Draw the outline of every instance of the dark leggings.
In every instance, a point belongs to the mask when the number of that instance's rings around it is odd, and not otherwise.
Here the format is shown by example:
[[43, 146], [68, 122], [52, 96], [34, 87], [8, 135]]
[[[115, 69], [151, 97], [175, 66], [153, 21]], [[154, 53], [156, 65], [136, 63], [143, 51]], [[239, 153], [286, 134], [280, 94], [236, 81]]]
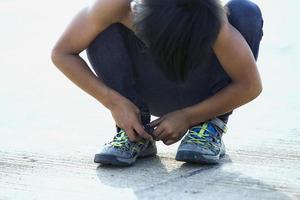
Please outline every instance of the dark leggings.
[[[166, 79], [154, 62], [153, 58], [144, 44], [133, 32], [121, 23], [114, 23], [99, 34], [87, 49], [87, 56], [92, 67], [97, 75], [105, 84], [130, 100], [139, 108], [144, 118], [143, 123], [148, 123], [150, 119], [150, 115], [161, 116], [169, 112], [187, 107], [200, 102], [206, 99], [228, 85], [232, 81], [223, 69], [215, 55], [210, 65], [203, 68], [196, 68], [190, 71], [186, 82], [182, 83], [174, 82]], [[229, 11], [228, 16], [229, 22], [243, 35], [257, 60], [259, 45], [263, 34], [262, 30], [263, 22], [261, 12], [258, 6], [252, 2], [247, 0], [232, 0], [226, 5]], [[227, 122], [230, 113], [218, 117]]]

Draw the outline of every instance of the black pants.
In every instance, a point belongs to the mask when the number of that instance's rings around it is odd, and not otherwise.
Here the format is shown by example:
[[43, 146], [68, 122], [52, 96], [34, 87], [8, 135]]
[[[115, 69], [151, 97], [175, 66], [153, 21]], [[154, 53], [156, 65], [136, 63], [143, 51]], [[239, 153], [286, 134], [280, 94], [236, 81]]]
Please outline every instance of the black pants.
[[[99, 78], [107, 85], [129, 99], [138, 106], [141, 111], [142, 115], [146, 117], [145, 123], [150, 120], [150, 114], [157, 116], [161, 116], [169, 112], [183, 108], [200, 102], [206, 99], [225, 87], [232, 81], [224, 70], [215, 55], [210, 65], [204, 68], [195, 68], [195, 70], [190, 71], [186, 82], [179, 83], [168, 80], [164, 76], [156, 66], [150, 53], [141, 40], [129, 29], [121, 23], [115, 23], [100, 33], [87, 49], [87, 55], [90, 63]], [[250, 47], [256, 59], [258, 57], [259, 45], [263, 34], [262, 30], [263, 22], [261, 12], [258, 6], [252, 2], [247, 0], [232, 0], [227, 5], [229, 12], [228, 17], [229, 21], [242, 35], [246, 40]], [[228, 113], [219, 117], [227, 122], [228, 116], [232, 113]]]

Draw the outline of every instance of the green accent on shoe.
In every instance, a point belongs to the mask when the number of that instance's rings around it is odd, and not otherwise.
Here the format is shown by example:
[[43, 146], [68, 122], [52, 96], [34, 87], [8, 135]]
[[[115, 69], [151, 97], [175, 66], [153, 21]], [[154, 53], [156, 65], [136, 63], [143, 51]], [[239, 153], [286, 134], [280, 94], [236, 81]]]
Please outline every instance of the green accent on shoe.
[[[205, 134], [205, 130], [206, 131], [210, 132], [209, 131], [207, 128], [208, 124], [206, 123], [205, 123], [202, 125], [195, 126], [191, 129], [189, 129], [188, 134], [188, 138], [186, 142], [190, 143], [194, 143], [203, 144], [207, 141], [206, 138], [207, 137], [211, 135]], [[199, 128], [200, 130], [199, 132], [195, 131], [195, 129], [196, 129]], [[194, 137], [195, 135], [199, 137]]]
[[128, 140], [128, 136], [126, 134], [124, 130], [120, 130], [120, 132], [116, 135], [111, 143], [111, 145], [115, 146], [116, 147], [120, 147], [124, 146], [124, 145], [127, 141]]

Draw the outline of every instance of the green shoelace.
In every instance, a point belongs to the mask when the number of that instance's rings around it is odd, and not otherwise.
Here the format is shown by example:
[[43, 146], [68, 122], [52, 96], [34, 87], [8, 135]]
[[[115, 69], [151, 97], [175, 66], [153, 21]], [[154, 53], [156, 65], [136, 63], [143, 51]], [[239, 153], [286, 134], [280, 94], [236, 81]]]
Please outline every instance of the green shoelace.
[[[198, 125], [193, 127], [190, 129], [189, 128], [188, 136], [186, 142], [189, 143], [195, 143], [200, 144], [205, 146], [209, 146], [214, 145], [210, 142], [214, 140], [213, 136], [208, 133], [212, 133], [211, 132], [208, 128], [208, 123], [203, 123], [202, 125]], [[212, 134], [214, 134], [213, 132]]]
[[118, 135], [115, 135], [113, 139], [110, 143], [111, 145], [115, 147], [125, 149], [123, 148], [128, 149], [129, 149], [129, 144], [128, 146], [129, 139], [127, 135], [123, 129], [122, 129], [116, 134]]
[[116, 134], [118, 135], [114, 136], [113, 141], [110, 142], [111, 145], [117, 148], [118, 148], [122, 149], [126, 151], [130, 149], [132, 145], [133, 152], [134, 151], [139, 151], [145, 143], [147, 141], [143, 140], [142, 140], [138, 142], [130, 142], [128, 136], [124, 130], [122, 129]]

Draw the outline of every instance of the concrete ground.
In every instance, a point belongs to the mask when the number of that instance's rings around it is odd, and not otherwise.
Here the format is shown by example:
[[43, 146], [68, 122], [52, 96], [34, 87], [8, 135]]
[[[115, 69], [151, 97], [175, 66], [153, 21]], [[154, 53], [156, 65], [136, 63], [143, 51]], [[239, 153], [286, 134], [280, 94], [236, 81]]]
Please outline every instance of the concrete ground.
[[233, 199], [300, 199], [300, 108], [299, 104], [300, 98], [300, 63], [299, 58], [300, 46], [299, 1], [295, 0], [280, 1], [276, 0], [269, 1], [255, 0], [262, 8], [265, 21], [265, 33], [258, 63], [264, 84], [264, 92], [258, 99], [235, 111], [230, 120], [228, 133], [224, 137], [227, 148], [227, 155], [219, 165], [210, 166], [185, 164], [174, 160], [177, 144], [168, 147], [158, 142], [159, 153], [157, 157], [139, 160], [134, 167], [124, 168], [99, 166], [93, 163], [93, 157], [101, 145], [111, 139], [115, 131], [114, 123], [108, 110], [76, 87], [61, 74], [50, 62], [50, 49], [73, 15], [89, 1], [75, 0], [71, 2], [54, 0], [50, 1], [26, 0], [0, 0], [0, 45], [1, 66], [0, 83], [0, 200], [63, 199]]

